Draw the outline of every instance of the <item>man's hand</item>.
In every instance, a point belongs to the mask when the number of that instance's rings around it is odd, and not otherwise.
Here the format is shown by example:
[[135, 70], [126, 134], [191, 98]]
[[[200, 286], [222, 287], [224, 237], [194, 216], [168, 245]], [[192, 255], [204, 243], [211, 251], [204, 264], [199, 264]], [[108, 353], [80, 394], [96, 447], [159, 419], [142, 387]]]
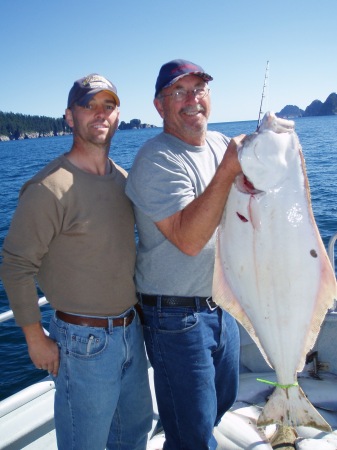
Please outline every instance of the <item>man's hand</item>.
[[36, 368], [46, 370], [54, 376], [57, 376], [59, 367], [59, 350], [57, 344], [45, 334], [40, 322], [22, 327], [27, 342], [29, 355]]
[[234, 181], [235, 177], [241, 172], [241, 167], [238, 158], [238, 149], [246, 136], [246, 135], [242, 134], [238, 136], [231, 139], [229, 143], [220, 166], [226, 173], [226, 176], [230, 178]]

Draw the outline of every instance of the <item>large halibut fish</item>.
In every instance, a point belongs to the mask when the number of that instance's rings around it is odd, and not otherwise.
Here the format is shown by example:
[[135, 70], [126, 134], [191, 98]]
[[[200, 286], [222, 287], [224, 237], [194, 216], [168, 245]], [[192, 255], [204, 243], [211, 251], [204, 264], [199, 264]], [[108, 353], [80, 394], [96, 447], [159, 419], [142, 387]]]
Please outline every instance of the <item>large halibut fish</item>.
[[238, 151], [243, 173], [237, 177], [231, 189], [223, 216], [218, 229], [217, 247], [213, 285], [213, 300], [231, 314], [244, 326], [256, 343], [267, 362], [276, 371], [277, 385], [259, 417], [258, 426], [277, 423], [287, 427], [302, 425], [330, 431], [330, 427], [305, 396], [297, 382], [297, 373], [303, 369], [307, 353], [313, 347], [328, 308], [332, 306], [336, 293], [336, 280], [313, 216], [308, 182], [301, 147], [292, 121], [277, 118], [273, 113], [266, 113], [258, 131], [246, 137]]

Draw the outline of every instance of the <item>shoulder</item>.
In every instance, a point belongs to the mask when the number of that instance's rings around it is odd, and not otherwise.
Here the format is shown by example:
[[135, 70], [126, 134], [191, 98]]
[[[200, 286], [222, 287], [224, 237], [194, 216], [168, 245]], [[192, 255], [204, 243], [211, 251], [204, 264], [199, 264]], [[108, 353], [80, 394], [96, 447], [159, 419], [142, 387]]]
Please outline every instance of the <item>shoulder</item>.
[[122, 167], [116, 163], [112, 160], [110, 159], [111, 162], [114, 169], [114, 173], [118, 178], [126, 180], [125, 179], [127, 178], [128, 174], [126, 170]]
[[143, 179], [149, 177], [149, 173], [156, 172], [159, 168], [166, 167], [168, 161], [172, 155], [171, 148], [163, 132], [160, 134], [144, 143], [138, 152], [134, 160], [128, 176], [128, 184], [130, 179], [135, 177]]
[[131, 169], [131, 173], [140, 171], [147, 167], [150, 171], [151, 166], [154, 170], [162, 168], [167, 168], [182, 167], [184, 159], [189, 151], [193, 151], [193, 147], [174, 136], [170, 134], [162, 132], [153, 138], [147, 141], [140, 149], [136, 156]]
[[66, 158], [64, 156], [60, 156], [52, 161], [48, 164], [23, 185], [20, 192], [21, 197], [27, 190], [29, 188], [36, 186], [44, 187], [58, 197], [59, 197], [73, 185], [73, 175], [65, 165]]
[[138, 162], [143, 159], [150, 159], [157, 158], [158, 154], [166, 152], [170, 147], [168, 140], [166, 135], [162, 132], [156, 136], [146, 141], [140, 148], [136, 155], [133, 165], [137, 165]]
[[207, 131], [206, 137], [206, 141], [210, 143], [214, 143], [214, 144], [227, 147], [228, 144], [230, 140], [230, 138], [219, 132], [215, 131]]

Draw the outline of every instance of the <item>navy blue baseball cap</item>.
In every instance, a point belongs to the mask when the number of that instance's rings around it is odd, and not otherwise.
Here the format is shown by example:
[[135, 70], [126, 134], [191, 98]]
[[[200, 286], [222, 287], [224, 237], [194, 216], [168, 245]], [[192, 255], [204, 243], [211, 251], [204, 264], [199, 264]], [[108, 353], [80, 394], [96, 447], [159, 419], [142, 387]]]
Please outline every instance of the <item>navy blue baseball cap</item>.
[[189, 75], [194, 75], [198, 76], [207, 82], [213, 80], [213, 79], [210, 75], [206, 73], [202, 67], [191, 62], [186, 60], [181, 59], [177, 59], [169, 62], [163, 65], [160, 70], [156, 83], [155, 88], [155, 98], [161, 90], [170, 86], [183, 77]]
[[120, 101], [118, 96], [116, 87], [109, 80], [102, 76], [98, 74], [91, 74], [74, 82], [74, 84], [69, 93], [67, 107], [70, 108], [75, 103], [80, 106], [86, 106], [93, 96], [99, 92], [106, 91], [110, 93], [113, 97], [116, 102], [117, 106], [120, 106]]

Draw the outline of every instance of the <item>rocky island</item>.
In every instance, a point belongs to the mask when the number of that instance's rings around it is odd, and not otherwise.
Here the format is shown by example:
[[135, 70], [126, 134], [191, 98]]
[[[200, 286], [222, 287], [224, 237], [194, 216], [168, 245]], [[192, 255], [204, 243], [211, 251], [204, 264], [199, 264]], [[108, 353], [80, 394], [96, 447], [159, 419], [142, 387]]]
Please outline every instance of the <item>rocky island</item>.
[[337, 93], [331, 93], [327, 98], [324, 103], [319, 100], [314, 100], [304, 111], [297, 106], [293, 105], [288, 105], [283, 108], [280, 112], [276, 113], [277, 117], [288, 118], [304, 117], [315, 116], [320, 116], [337, 115]]
[[132, 119], [130, 122], [126, 123], [123, 121], [122, 120], [118, 128], [120, 130], [138, 129], [145, 128], [157, 128], [155, 127], [157, 126], [153, 125], [142, 123], [140, 119]]

